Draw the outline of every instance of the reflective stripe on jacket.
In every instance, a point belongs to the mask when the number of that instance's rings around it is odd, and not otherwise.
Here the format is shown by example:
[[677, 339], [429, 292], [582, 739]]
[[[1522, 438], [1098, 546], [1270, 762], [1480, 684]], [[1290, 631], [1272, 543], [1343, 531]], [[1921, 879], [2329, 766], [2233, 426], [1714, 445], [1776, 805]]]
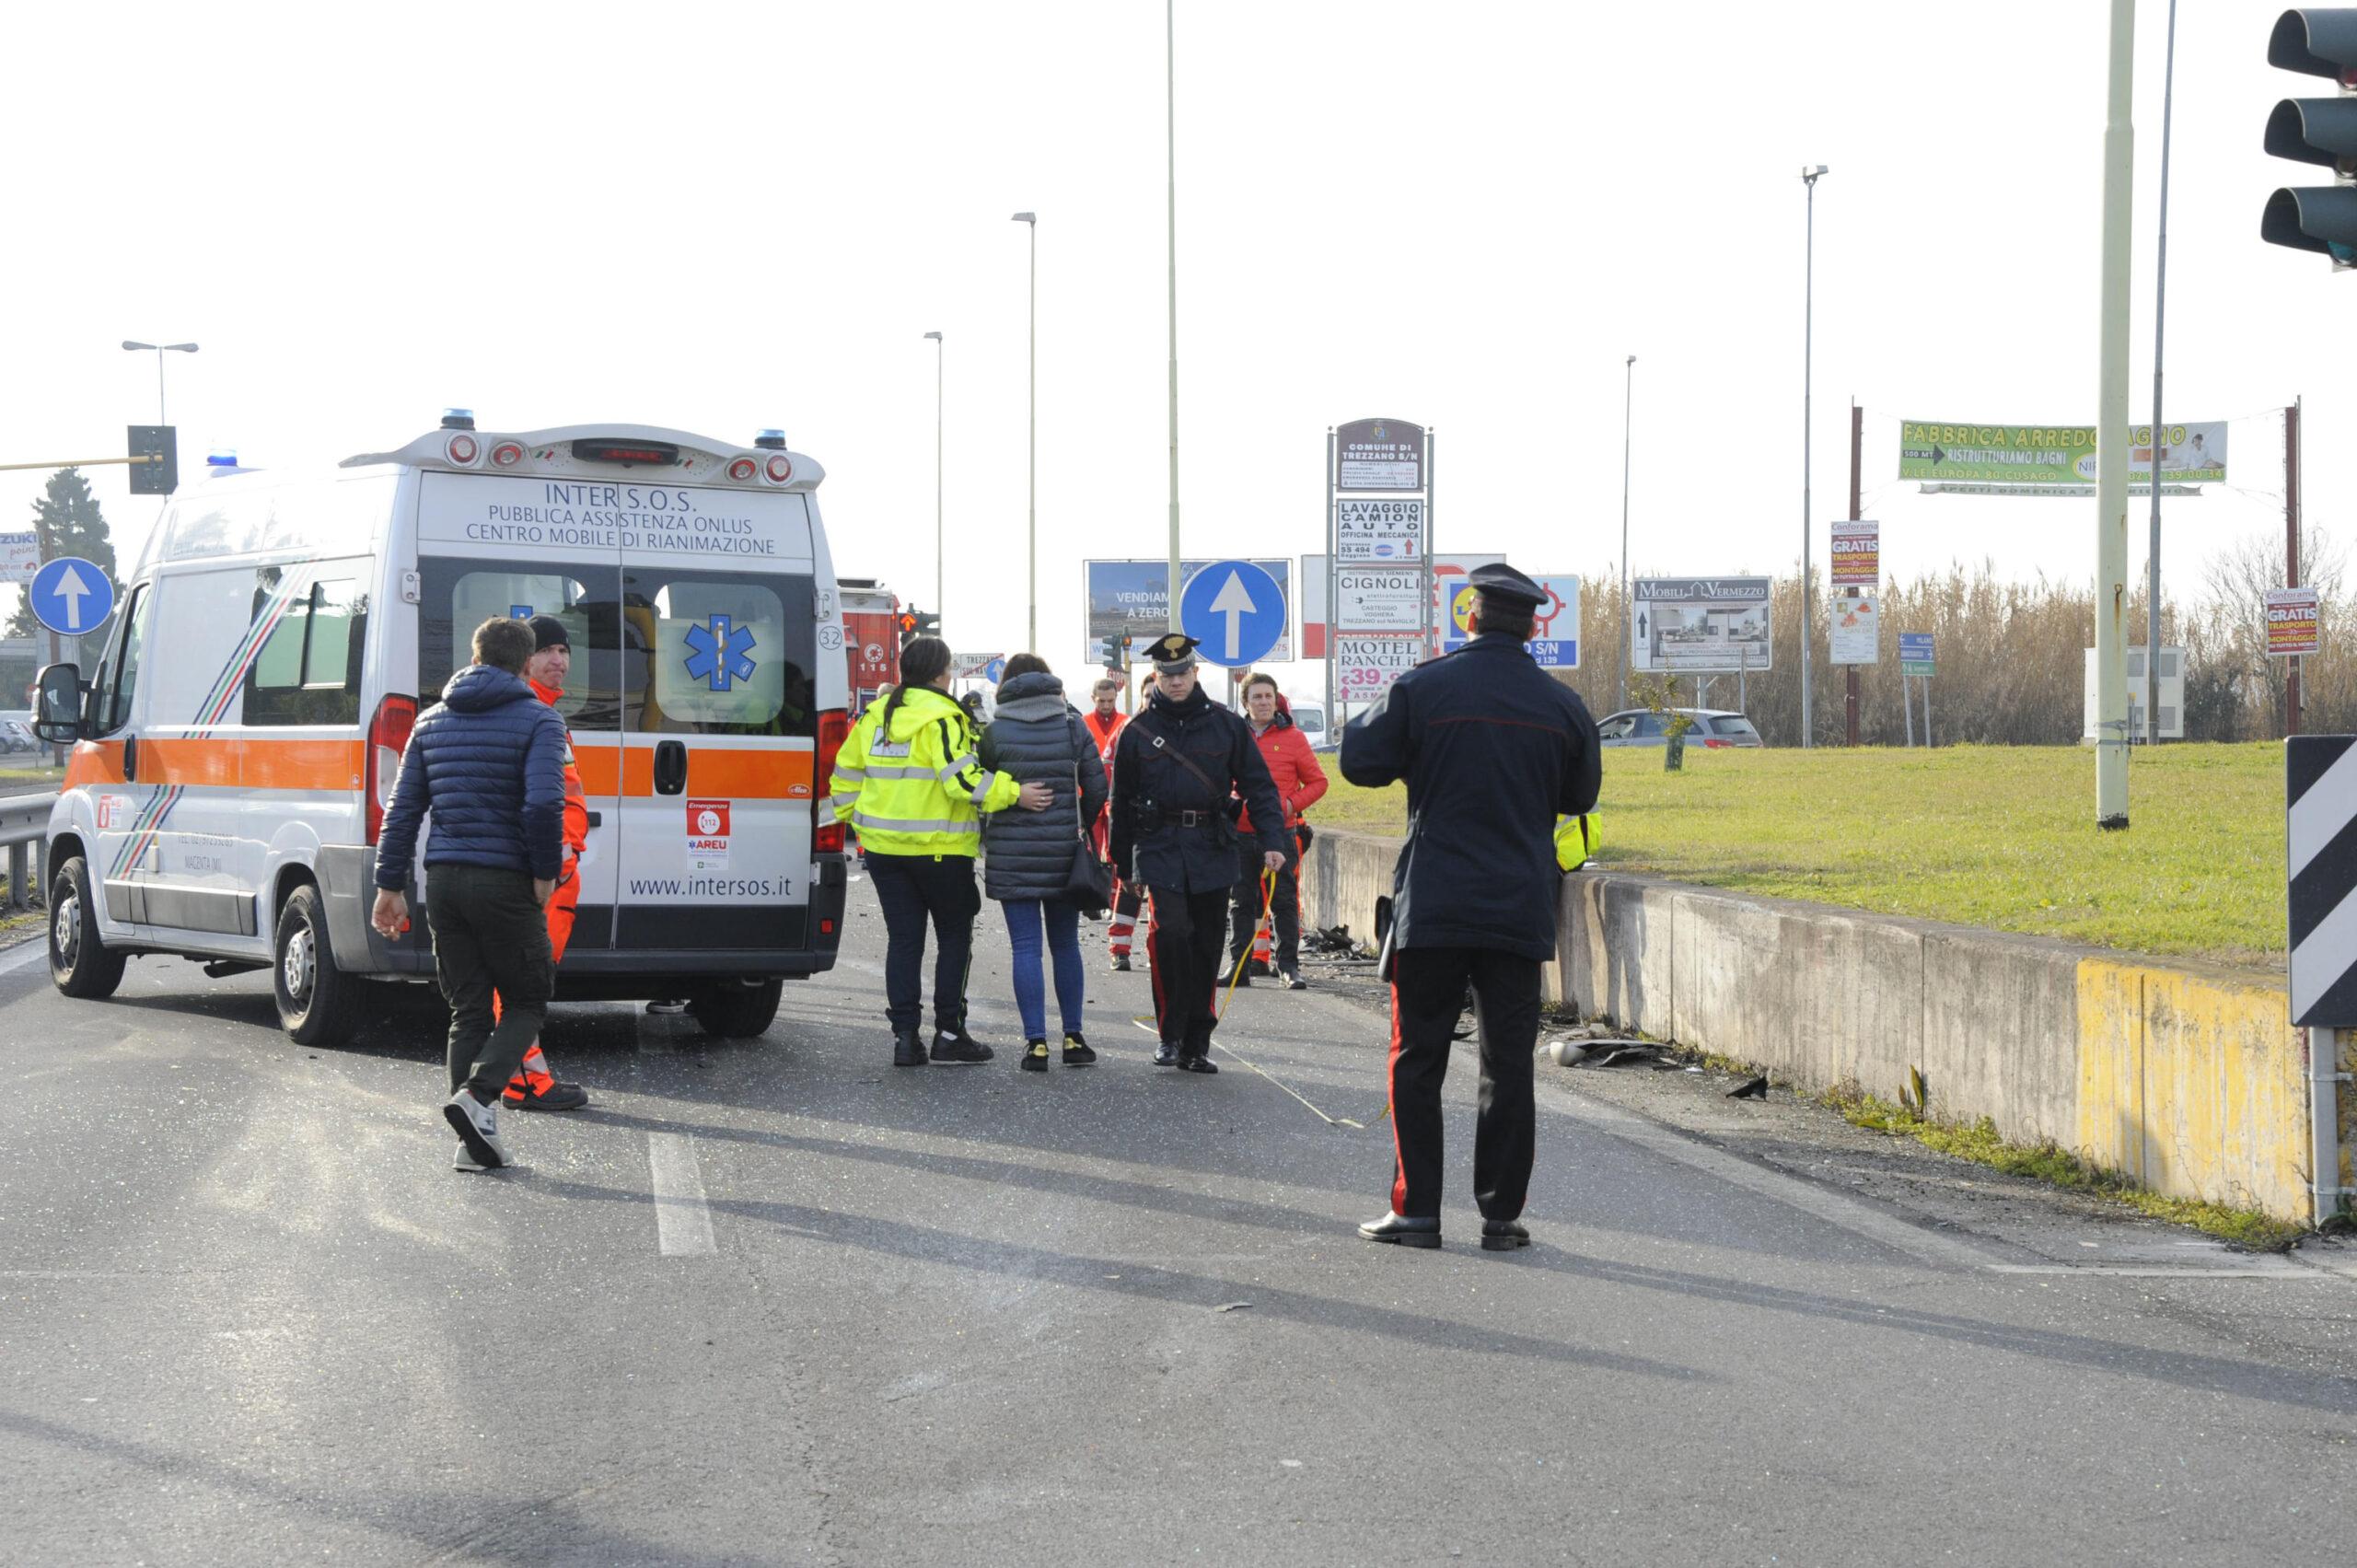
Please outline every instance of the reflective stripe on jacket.
[[[874, 703], [856, 724], [838, 757], [830, 791], [840, 820], [854, 825], [865, 847], [881, 854], [973, 856], [981, 847], [980, 814], [1004, 809], [1016, 801], [1019, 786], [1010, 774], [987, 772], [980, 764], [971, 724], [963, 709], [937, 690], [910, 687], [897, 708], [888, 702]], [[881, 728], [887, 707], [894, 707], [888, 733]]]

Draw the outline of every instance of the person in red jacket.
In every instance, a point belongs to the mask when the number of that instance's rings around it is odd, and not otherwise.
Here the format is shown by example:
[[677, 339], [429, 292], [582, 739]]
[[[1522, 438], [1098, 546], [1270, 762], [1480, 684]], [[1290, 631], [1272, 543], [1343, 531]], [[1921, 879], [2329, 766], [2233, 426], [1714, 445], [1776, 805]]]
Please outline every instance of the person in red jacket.
[[[1284, 809], [1289, 851], [1286, 867], [1278, 875], [1268, 906], [1275, 929], [1275, 974], [1289, 990], [1307, 989], [1298, 971], [1300, 927], [1298, 887], [1303, 813], [1327, 792], [1329, 784], [1306, 738], [1297, 728], [1272, 676], [1255, 673], [1245, 683], [1246, 714]], [[1258, 853], [1245, 855], [1234, 893], [1230, 966], [1241, 964], [1254, 942], [1263, 910], [1262, 865]], [[1237, 826], [1243, 843], [1251, 848], [1253, 830], [1248, 810]]]
[[[563, 863], [555, 889], [545, 906], [551, 941], [552, 968], [562, 961], [575, 922], [579, 891], [578, 861], [586, 848], [588, 821], [585, 787], [571, 747], [568, 729], [563, 762]], [[556, 1081], [540, 1040], [536, 1037], [505, 1091], [504, 1101], [507, 1107], [527, 1110], [570, 1110], [586, 1107], [589, 1098], [581, 1085]], [[570, 668], [569, 634], [562, 621], [551, 615], [536, 615], [528, 622], [534, 634], [535, 651], [526, 663], [524, 676], [540, 700], [555, 708], [564, 695], [563, 683]], [[500, 1005], [494, 993], [494, 1016]]]

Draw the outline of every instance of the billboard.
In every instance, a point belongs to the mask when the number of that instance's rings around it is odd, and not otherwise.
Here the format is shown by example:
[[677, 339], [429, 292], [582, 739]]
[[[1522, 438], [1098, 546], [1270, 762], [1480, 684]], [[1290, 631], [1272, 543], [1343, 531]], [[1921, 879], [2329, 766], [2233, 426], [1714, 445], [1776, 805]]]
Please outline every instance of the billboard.
[[1420, 562], [1424, 555], [1427, 523], [1425, 501], [1422, 498], [1394, 499], [1342, 496], [1336, 499], [1335, 529], [1338, 560], [1343, 563], [1399, 564]]
[[1344, 703], [1366, 703], [1378, 699], [1394, 680], [1424, 659], [1422, 636], [1388, 634], [1337, 634], [1336, 638], [1336, 699]]
[[2267, 656], [2270, 657], [2316, 655], [2320, 650], [2320, 620], [2317, 590], [2312, 587], [2266, 590], [2263, 610], [2267, 633]]
[[[1922, 482], [1926, 492], [1971, 494], [2084, 496], [2094, 494], [2097, 473], [2097, 431], [2094, 426], [2014, 425], [1902, 420], [1898, 479]], [[2171, 424], [2164, 433], [2160, 463], [2164, 494], [2194, 494], [2198, 484], [2225, 482], [2228, 424], [2224, 422]], [[2131, 493], [2148, 494], [2154, 444], [2152, 426], [2143, 424], [2130, 431]]]
[[1631, 668], [1652, 672], [1730, 672], [1771, 668], [1770, 602], [1771, 580], [1763, 576], [1701, 578], [1636, 578], [1631, 581]]
[[1879, 639], [1879, 596], [1872, 590], [1845, 587], [1838, 590], [1829, 602], [1830, 662], [1836, 666], [1874, 665], [1878, 663]]
[[1871, 591], [1880, 587], [1878, 522], [1868, 520], [1836, 520], [1830, 526], [1830, 583], [1836, 587], [1859, 587]]
[[[1579, 668], [1580, 579], [1575, 575], [1538, 574], [1531, 579], [1550, 596], [1533, 613], [1533, 635], [1526, 645], [1532, 657], [1543, 668]], [[1468, 584], [1455, 587], [1441, 629], [1443, 652], [1453, 652], [1471, 639], [1470, 617], [1477, 590]]]
[[[1169, 628], [1167, 560], [1130, 561], [1085, 561], [1084, 589], [1086, 619], [1085, 659], [1092, 665], [1099, 659], [1101, 639], [1111, 634], [1126, 638], [1133, 657]], [[1289, 559], [1249, 558], [1271, 575], [1285, 596], [1289, 610], [1295, 599], [1293, 563]], [[1294, 658], [1290, 625], [1263, 662], [1287, 662]], [[1209, 558], [1183, 560], [1181, 591], [1189, 579], [1213, 561]]]

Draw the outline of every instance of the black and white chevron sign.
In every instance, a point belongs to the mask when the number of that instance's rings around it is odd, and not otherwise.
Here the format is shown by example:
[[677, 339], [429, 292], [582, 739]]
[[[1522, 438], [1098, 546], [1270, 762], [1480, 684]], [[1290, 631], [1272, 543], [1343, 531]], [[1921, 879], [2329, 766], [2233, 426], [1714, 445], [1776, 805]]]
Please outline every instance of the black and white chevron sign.
[[2293, 737], [2287, 741], [2287, 854], [2291, 1022], [2295, 1027], [2357, 1028], [2357, 736]]

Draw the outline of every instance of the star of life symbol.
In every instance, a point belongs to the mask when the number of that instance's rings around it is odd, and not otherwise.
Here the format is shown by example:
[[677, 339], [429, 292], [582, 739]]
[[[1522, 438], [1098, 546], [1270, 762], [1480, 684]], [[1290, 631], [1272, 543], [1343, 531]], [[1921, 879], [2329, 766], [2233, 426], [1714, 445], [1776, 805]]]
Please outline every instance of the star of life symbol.
[[690, 653], [684, 663], [689, 678], [704, 681], [711, 691], [730, 691], [733, 681], [751, 679], [757, 665], [749, 654], [756, 642], [750, 630], [736, 626], [732, 616], [714, 614], [705, 625], [691, 625], [685, 638]]

